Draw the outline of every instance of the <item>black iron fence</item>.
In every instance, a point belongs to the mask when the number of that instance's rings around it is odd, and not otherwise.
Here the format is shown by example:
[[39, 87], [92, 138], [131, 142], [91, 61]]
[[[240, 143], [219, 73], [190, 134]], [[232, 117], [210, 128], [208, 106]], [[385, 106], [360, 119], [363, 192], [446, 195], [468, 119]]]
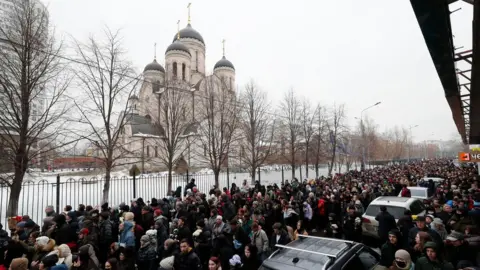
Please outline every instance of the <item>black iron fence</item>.
[[[67, 204], [75, 208], [80, 204], [98, 206], [102, 202], [105, 179], [95, 177], [81, 178], [77, 177], [73, 178], [65, 176], [52, 176], [50, 177], [39, 177], [33, 180], [24, 181], [20, 195], [18, 209], [18, 215], [28, 215], [36, 222], [40, 224], [45, 216], [44, 209], [48, 206], [53, 206], [58, 211], [62, 211]], [[168, 175], [142, 175], [137, 177], [112, 177], [110, 181], [110, 188], [108, 194], [108, 201], [110, 206], [117, 205], [123, 202], [128, 204], [131, 199], [141, 197], [146, 201], [156, 198], [164, 198], [168, 191]], [[172, 175], [172, 190], [182, 186], [182, 194], [186, 183], [193, 177], [197, 186], [201, 192], [208, 192], [215, 183], [213, 174], [189, 174], [184, 175]], [[233, 182], [240, 186], [244, 179], [248, 179], [248, 174], [244, 173], [220, 173], [219, 182], [220, 187], [230, 186]], [[10, 193], [10, 188], [6, 186], [0, 186], [0, 220], [7, 224], [7, 210]], [[263, 183], [280, 183], [283, 179], [284, 173], [279, 171], [263, 172], [256, 177], [260, 177]]]

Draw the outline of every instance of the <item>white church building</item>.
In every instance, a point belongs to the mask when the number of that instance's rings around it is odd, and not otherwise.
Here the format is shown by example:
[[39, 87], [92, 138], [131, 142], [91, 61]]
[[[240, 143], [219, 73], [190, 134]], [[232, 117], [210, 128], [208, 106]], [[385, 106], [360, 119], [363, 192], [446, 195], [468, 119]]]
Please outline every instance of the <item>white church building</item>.
[[203, 82], [213, 78], [220, 79], [228, 87], [229, 91], [235, 92], [235, 66], [224, 56], [213, 66], [213, 74], [207, 74], [205, 65], [206, 45], [202, 35], [192, 27], [189, 17], [187, 26], [176, 33], [171, 44], [167, 47], [163, 66], [160, 60], [155, 57], [152, 62], [146, 65], [143, 71], [143, 79], [138, 93], [129, 99], [131, 110], [126, 116], [127, 121], [122, 130], [119, 140], [122, 146], [124, 160], [124, 164], [130, 164], [144, 165], [146, 171], [160, 171], [165, 169], [157, 140], [165, 135], [164, 119], [161, 119], [161, 92], [165, 91], [165, 85], [175, 83], [175, 90], [181, 90], [191, 97], [191, 104], [193, 111], [184, 116], [192, 125], [183, 131], [184, 135], [182, 139], [188, 146], [181, 153], [177, 153], [176, 160], [184, 159], [190, 168], [206, 168], [206, 162], [197, 157], [203, 153], [200, 144], [188, 141], [194, 139], [199, 124], [198, 113], [202, 104], [198, 99], [204, 89]]

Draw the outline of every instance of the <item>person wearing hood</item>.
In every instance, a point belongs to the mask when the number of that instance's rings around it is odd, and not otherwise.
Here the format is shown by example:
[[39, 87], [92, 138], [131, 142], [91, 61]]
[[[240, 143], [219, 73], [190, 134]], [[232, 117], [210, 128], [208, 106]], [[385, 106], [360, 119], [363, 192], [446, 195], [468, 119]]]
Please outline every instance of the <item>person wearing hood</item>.
[[59, 251], [58, 252], [59, 261], [63, 261], [61, 262], [66, 265], [68, 269], [71, 269], [72, 265], [73, 267], [72, 254], [70, 249], [67, 244], [63, 244], [55, 248]]
[[126, 247], [135, 248], [135, 236], [133, 231], [134, 225], [132, 222], [128, 221], [123, 221], [125, 222], [121, 223], [119, 227], [120, 233], [119, 245], [123, 247]]
[[408, 243], [409, 231], [416, 226], [413, 224], [412, 214], [410, 210], [405, 210], [404, 213], [404, 215], [398, 220], [397, 225], [402, 235], [403, 243]]
[[165, 240], [167, 240], [169, 235], [168, 231], [168, 227], [165, 227], [165, 221], [163, 218], [155, 220], [154, 229], [156, 230], [157, 246], [157, 254], [161, 257], [163, 250]]
[[430, 228], [435, 231], [439, 234], [442, 240], [445, 240], [448, 234], [442, 221], [440, 218], [434, 218], [432, 222], [430, 224]]
[[401, 243], [402, 239], [401, 234], [398, 230], [394, 229], [396, 230], [391, 230], [388, 234], [388, 241], [382, 245], [381, 250], [381, 258], [379, 262], [379, 265], [383, 266], [388, 268], [388, 267], [392, 266], [395, 259], [396, 252], [404, 247], [402, 245]]
[[76, 240], [74, 233], [67, 222], [66, 223], [66, 218], [64, 214], [59, 214], [61, 215], [57, 215], [54, 219], [55, 223], [55, 227], [53, 229], [50, 234], [50, 238], [54, 239], [57, 245], [65, 244], [73, 242]]
[[430, 237], [437, 245], [437, 247], [441, 250], [443, 247], [443, 242], [439, 234], [435, 231], [427, 227], [426, 222], [425, 216], [417, 216], [416, 223], [416, 227], [412, 228], [409, 232], [408, 246], [412, 248], [415, 247], [417, 234], [420, 232], [427, 232]]
[[145, 235], [141, 237], [140, 242], [140, 247], [138, 251], [137, 257], [137, 261], [136, 259], [138, 269], [147, 270], [153, 270], [157, 269], [156, 264], [157, 255], [156, 250], [156, 243], [152, 243], [151, 238], [149, 235]]
[[[27, 252], [31, 252], [33, 251], [33, 254], [31, 264], [31, 269], [38, 269], [41, 261], [46, 255], [53, 251], [53, 250], [55, 246], [55, 240], [49, 238], [45, 236], [37, 237], [33, 250], [30, 247], [27, 248]], [[10, 252], [10, 248], [9, 251], [7, 254], [11, 253]]]
[[427, 242], [424, 246], [425, 253], [426, 255], [418, 259], [415, 265], [415, 270], [453, 270], [455, 269], [452, 263], [443, 260], [440, 253], [438, 252], [438, 248], [436, 242]]
[[393, 263], [391, 267], [388, 268], [391, 270], [412, 270], [416, 269], [414, 264], [411, 259], [410, 255], [406, 250], [400, 249], [395, 252], [394, 259]]

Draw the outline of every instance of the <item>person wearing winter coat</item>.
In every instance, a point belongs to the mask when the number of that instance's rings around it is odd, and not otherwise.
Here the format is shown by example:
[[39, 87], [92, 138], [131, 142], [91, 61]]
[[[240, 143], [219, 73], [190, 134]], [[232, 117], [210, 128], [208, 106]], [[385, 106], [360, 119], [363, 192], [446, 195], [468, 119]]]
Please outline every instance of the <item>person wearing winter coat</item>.
[[211, 233], [207, 227], [206, 226], [204, 221], [202, 220], [198, 220], [196, 226], [197, 224], [197, 230], [193, 233], [194, 249], [195, 252], [199, 257], [204, 266], [206, 265], [211, 252]]
[[72, 258], [72, 254], [70, 248], [65, 244], [63, 244], [55, 248], [58, 250], [59, 261], [60, 261], [67, 266], [67, 269], [71, 269], [71, 268], [73, 265]]
[[156, 262], [157, 257], [156, 248], [156, 243], [152, 243], [152, 239], [149, 235], [145, 235], [141, 237], [140, 242], [140, 247], [138, 251], [137, 258], [137, 265], [138, 269], [147, 270], [155, 270], [157, 269]]
[[412, 261], [410, 255], [406, 250], [400, 249], [395, 252], [394, 259], [392, 266], [389, 267], [390, 270], [413, 270], [415, 269], [415, 265]]
[[48, 232], [47, 234], [50, 238], [54, 239], [57, 245], [65, 244], [70, 243], [75, 241], [76, 237], [76, 236], [69, 226], [69, 224], [67, 224], [65, 215], [61, 214], [56, 216], [55, 216], [54, 220], [55, 222], [55, 226], [51, 230], [50, 235]]
[[274, 232], [270, 240], [270, 248], [273, 252], [274, 251], [278, 248], [276, 246], [277, 244], [281, 245], [285, 245], [288, 244], [291, 240], [287, 233], [283, 228], [282, 230], [282, 225], [279, 223], [275, 223], [273, 227]]
[[[36, 239], [36, 241], [33, 251], [30, 247], [27, 249], [27, 253], [28, 252], [34, 251], [33, 252], [32, 260], [30, 264], [31, 265], [31, 269], [39, 269], [39, 265], [42, 259], [48, 254], [54, 250], [55, 244], [55, 240], [49, 238], [45, 236], [41, 236]], [[7, 251], [7, 257], [11, 252], [10, 248], [8, 253]]]
[[110, 245], [113, 243], [113, 225], [111, 221], [110, 220], [110, 213], [108, 212], [101, 212], [100, 215], [98, 227], [99, 227], [99, 251], [98, 256], [99, 254], [99, 260], [102, 265], [106, 262]]
[[347, 215], [344, 219], [343, 230], [345, 237], [346, 240], [361, 242], [362, 234], [362, 219], [360, 215], [358, 215], [354, 206], [349, 206]]
[[202, 265], [200, 259], [190, 246], [188, 239], [184, 239], [180, 241], [180, 253], [175, 255], [174, 260], [174, 264], [173, 268], [176, 270], [200, 270], [202, 269]]
[[428, 242], [424, 246], [425, 254], [426, 255], [418, 259], [415, 265], [415, 270], [455, 270], [454, 266], [450, 262], [443, 260], [440, 253], [438, 252], [438, 248], [436, 242]]
[[378, 221], [378, 234], [380, 238], [381, 243], [384, 243], [388, 241], [389, 233], [392, 230], [397, 228], [395, 218], [388, 212], [387, 207], [382, 205], [381, 207], [380, 205], [380, 211], [375, 218], [376, 221]]
[[98, 270], [100, 269], [98, 260], [95, 254], [93, 246], [92, 246], [88, 244], [79, 248], [79, 252], [77, 260], [73, 262], [73, 266], [72, 269], [75, 270]]
[[303, 222], [304, 228], [308, 230], [311, 228], [311, 223], [313, 216], [313, 211], [310, 205], [306, 202], [307, 201], [303, 202], [303, 214], [304, 212]]
[[25, 258], [16, 258], [11, 261], [11, 263], [9, 269], [14, 270], [28, 270], [28, 260]]
[[124, 247], [128, 247], [135, 248], [135, 236], [133, 231], [134, 225], [132, 222], [128, 221], [124, 221], [124, 222], [120, 224], [119, 228], [121, 232], [120, 231], [119, 245]]
[[259, 259], [262, 261], [267, 258], [269, 250], [269, 239], [267, 235], [263, 229], [256, 223], [255, 222], [252, 226], [252, 233], [253, 231], [252, 239], [251, 243], [257, 247], [258, 255]]
[[400, 232], [397, 230], [393, 230], [388, 233], [388, 241], [382, 245], [381, 250], [381, 258], [378, 264], [387, 267], [393, 266], [392, 265], [395, 259], [395, 255], [398, 250], [403, 248], [401, 242], [402, 240]]
[[341, 223], [338, 219], [336, 214], [334, 213], [330, 213], [328, 218], [328, 222], [326, 228], [324, 232], [327, 237], [341, 239], [343, 235], [342, 232], [342, 228]]

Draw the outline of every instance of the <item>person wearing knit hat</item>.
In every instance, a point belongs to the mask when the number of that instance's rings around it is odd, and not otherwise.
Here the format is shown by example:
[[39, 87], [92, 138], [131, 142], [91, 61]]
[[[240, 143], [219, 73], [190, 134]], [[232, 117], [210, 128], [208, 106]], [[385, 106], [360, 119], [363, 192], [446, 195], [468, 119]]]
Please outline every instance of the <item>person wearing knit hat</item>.
[[16, 258], [12, 260], [10, 265], [10, 269], [15, 270], [28, 270], [28, 259], [24, 258]]
[[41, 236], [36, 239], [36, 243], [35, 244], [40, 247], [43, 247], [47, 245], [49, 241], [49, 238], [45, 236]]

